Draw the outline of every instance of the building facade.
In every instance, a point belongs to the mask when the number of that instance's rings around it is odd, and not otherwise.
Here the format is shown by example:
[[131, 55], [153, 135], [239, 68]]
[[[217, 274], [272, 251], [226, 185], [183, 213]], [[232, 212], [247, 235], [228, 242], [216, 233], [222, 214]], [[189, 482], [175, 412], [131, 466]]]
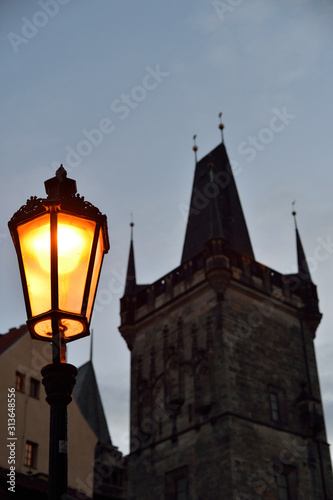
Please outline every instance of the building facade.
[[[15, 428], [14, 432], [15, 442], [15, 473], [37, 478], [42, 478], [44, 482], [48, 481], [50, 408], [45, 399], [46, 395], [42, 383], [41, 368], [50, 362], [52, 356], [50, 344], [33, 340], [25, 324], [17, 329], [13, 328], [7, 333], [0, 336], [1, 375], [0, 380], [0, 391], [3, 396], [7, 394], [8, 390], [14, 390], [15, 398]], [[97, 441], [97, 437], [83, 416], [74, 398], [68, 408], [68, 433], [69, 437], [68, 450], [68, 484], [71, 489], [77, 490], [87, 497], [92, 499], [93, 487], [87, 479], [93, 471], [94, 457], [94, 452]], [[4, 444], [8, 436], [4, 432], [0, 453], [0, 468], [9, 469], [8, 458], [8, 450]], [[0, 419], [3, 423], [7, 422], [7, 407], [4, 403], [0, 408]], [[82, 435], [86, 436], [83, 441]]]
[[235, 499], [318, 500], [333, 499], [331, 462], [327, 443], [314, 346], [316, 330], [321, 318], [315, 286], [312, 282], [297, 228], [296, 235], [298, 273], [291, 275], [280, 274], [255, 260], [246, 223], [225, 147], [223, 142], [196, 164], [192, 194], [181, 265], [153, 284], [141, 285], [136, 284], [133, 242], [131, 238], [126, 287], [121, 303], [121, 324], [119, 329], [131, 352], [131, 447], [128, 459], [128, 500], [164, 499], [169, 500]]
[[[0, 407], [0, 420], [3, 424], [0, 453], [0, 498], [11, 498], [13, 491], [8, 490], [8, 483], [10, 467], [14, 467], [15, 475], [15, 492], [19, 498], [35, 498], [39, 500], [48, 499], [50, 405], [45, 399], [45, 390], [42, 384], [41, 368], [52, 361], [51, 344], [32, 339], [26, 325], [17, 328], [13, 328], [7, 333], [0, 336], [0, 391], [5, 401]], [[124, 458], [111, 441], [91, 359], [78, 369], [72, 401], [68, 407], [68, 474], [69, 498], [82, 500], [87, 499], [100, 500], [125, 498], [126, 474], [126, 463]], [[8, 409], [6, 404], [7, 394], [15, 401], [15, 423], [7, 431]], [[14, 443], [12, 450], [7, 447], [7, 443]]]

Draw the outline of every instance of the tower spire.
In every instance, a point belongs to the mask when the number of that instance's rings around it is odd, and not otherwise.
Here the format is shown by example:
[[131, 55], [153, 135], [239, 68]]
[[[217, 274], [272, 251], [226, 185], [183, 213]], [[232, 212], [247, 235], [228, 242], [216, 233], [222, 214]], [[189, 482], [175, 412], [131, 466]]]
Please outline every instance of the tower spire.
[[230, 164], [224, 143], [220, 143], [217, 147], [196, 164], [186, 232], [181, 263], [186, 262], [204, 249], [206, 243], [213, 238], [223, 238], [231, 249], [254, 260], [254, 255], [244, 215]]
[[296, 200], [292, 204], [293, 209], [292, 214], [294, 218], [296, 237], [297, 258], [298, 268], [298, 274], [302, 281], [308, 283], [312, 283], [311, 277], [304, 251], [302, 243], [300, 237], [297, 225], [295, 206]]
[[131, 212], [131, 220], [130, 224], [131, 230], [131, 237], [129, 254], [127, 270], [125, 289], [125, 291], [124, 295], [132, 295], [136, 290], [136, 279], [135, 262], [134, 255], [133, 234], [133, 230], [134, 224], [133, 219], [133, 215]]

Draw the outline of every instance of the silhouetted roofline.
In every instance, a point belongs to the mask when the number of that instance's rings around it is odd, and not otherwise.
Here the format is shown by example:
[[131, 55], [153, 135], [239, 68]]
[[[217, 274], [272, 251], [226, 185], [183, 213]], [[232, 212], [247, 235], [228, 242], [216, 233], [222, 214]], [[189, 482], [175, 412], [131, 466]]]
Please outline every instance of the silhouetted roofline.
[[8, 333], [2, 334], [0, 334], [0, 355], [4, 352], [17, 341], [28, 332], [28, 328], [26, 324], [22, 324], [19, 328], [11, 328]]
[[95, 434], [100, 443], [104, 445], [112, 445], [111, 440], [103, 407], [98, 387], [92, 362], [88, 361], [78, 369], [78, 374], [76, 378], [76, 384], [73, 390], [73, 394], [78, 405], [84, 417]]

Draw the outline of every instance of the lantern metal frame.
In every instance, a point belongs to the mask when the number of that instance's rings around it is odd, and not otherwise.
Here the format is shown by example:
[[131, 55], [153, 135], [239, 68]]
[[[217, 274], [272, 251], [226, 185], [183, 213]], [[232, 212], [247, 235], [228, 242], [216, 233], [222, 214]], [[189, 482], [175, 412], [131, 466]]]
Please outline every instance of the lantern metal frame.
[[[66, 181], [72, 181], [75, 186], [70, 192], [46, 198], [39, 198], [32, 196], [13, 216], [8, 225], [13, 239], [17, 254], [26, 310], [28, 319], [27, 324], [32, 337], [41, 340], [50, 342], [57, 329], [63, 330], [62, 335], [62, 341], [66, 343], [90, 335], [89, 328], [98, 286], [104, 255], [109, 251], [109, 242], [106, 216], [101, 213], [99, 209], [76, 193], [76, 183], [70, 179], [65, 178]], [[80, 314], [65, 310], [59, 309], [57, 228], [59, 214], [63, 214], [87, 221], [91, 221], [95, 223], [94, 233], [85, 282]], [[41, 314], [33, 315], [29, 293], [26, 274], [18, 230], [19, 226], [39, 218], [48, 214], [50, 222], [50, 280], [51, 308]], [[77, 334], [67, 337], [60, 323], [64, 319], [78, 321], [82, 326], [82, 330]], [[103, 244], [103, 251], [95, 283], [95, 291], [91, 289], [97, 250], [100, 236], [102, 232]], [[51, 330], [47, 336], [36, 334], [35, 325], [44, 320], [51, 320]], [[87, 310], [90, 297], [90, 315], [87, 319]], [[47, 188], [47, 183], [57, 179], [51, 179], [45, 182]], [[90, 293], [95, 293], [92, 299]]]

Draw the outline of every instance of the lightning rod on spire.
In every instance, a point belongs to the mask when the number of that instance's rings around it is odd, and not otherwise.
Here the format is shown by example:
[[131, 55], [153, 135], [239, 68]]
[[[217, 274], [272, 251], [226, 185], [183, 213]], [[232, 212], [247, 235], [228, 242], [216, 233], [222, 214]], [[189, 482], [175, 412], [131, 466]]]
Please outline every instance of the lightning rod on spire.
[[223, 133], [224, 125], [222, 122], [222, 112], [220, 112], [218, 116], [219, 116], [220, 120], [219, 128], [221, 132], [221, 142], [224, 143], [224, 137]]
[[196, 137], [198, 136], [194, 135], [193, 138], [194, 143], [193, 150], [195, 154], [195, 163], [197, 163], [197, 156], [198, 146], [196, 144]]
[[131, 240], [133, 240], [133, 229], [134, 225], [133, 218], [133, 214], [131, 211], [130, 216], [131, 214], [131, 220], [130, 224], [131, 230]]
[[295, 199], [292, 203], [292, 209], [293, 207], [292, 214], [294, 218], [295, 226], [296, 229], [297, 227], [296, 219], [296, 215], [295, 206], [296, 201]]

